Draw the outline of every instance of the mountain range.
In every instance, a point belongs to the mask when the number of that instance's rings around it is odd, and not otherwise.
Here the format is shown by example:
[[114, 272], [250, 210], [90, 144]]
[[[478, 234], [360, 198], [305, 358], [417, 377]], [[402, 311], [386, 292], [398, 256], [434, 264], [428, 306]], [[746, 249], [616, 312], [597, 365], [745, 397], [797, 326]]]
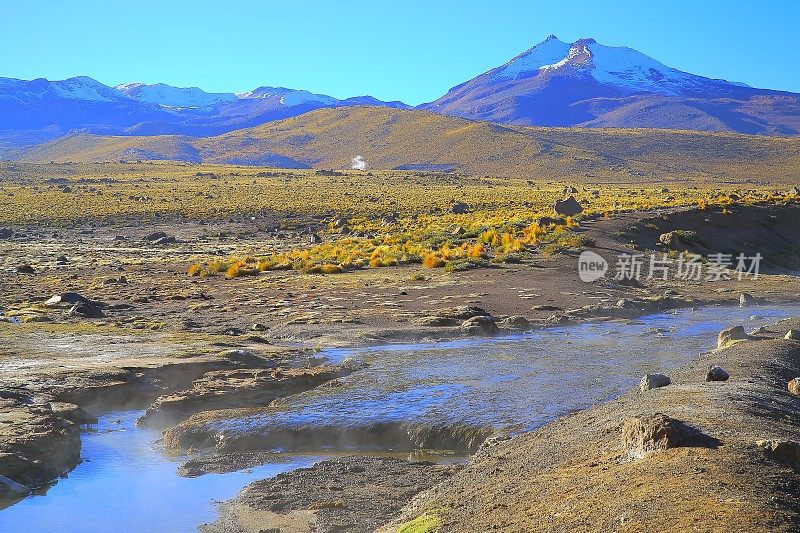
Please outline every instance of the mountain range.
[[[552, 36], [507, 62], [453, 88], [434, 101], [417, 107], [422, 110], [455, 117], [512, 125], [575, 127], [658, 128], [788, 136], [800, 135], [800, 94], [755, 88], [739, 83], [691, 74], [667, 66], [631, 48], [605, 46], [590, 38], [567, 43]], [[111, 87], [85, 76], [59, 81], [0, 78], [0, 158], [20, 158], [35, 145], [72, 133], [133, 136], [175, 135], [209, 137], [301, 115], [319, 109], [368, 105], [398, 109], [411, 108], [399, 101], [386, 102], [367, 96], [342, 99], [301, 90], [264, 86], [244, 93], [210, 93], [197, 88], [180, 88], [162, 84], [127, 83]]]

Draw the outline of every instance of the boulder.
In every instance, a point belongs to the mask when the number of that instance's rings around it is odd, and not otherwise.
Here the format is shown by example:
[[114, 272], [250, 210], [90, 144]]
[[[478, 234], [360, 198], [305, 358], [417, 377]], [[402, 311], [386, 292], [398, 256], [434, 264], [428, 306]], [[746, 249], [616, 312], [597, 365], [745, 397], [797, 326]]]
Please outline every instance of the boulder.
[[624, 420], [622, 426], [622, 443], [625, 454], [628, 459], [639, 459], [653, 453], [678, 446], [685, 437], [683, 427], [675, 420], [661, 413], [657, 413], [649, 416], [629, 417]]
[[739, 306], [743, 308], [753, 306], [758, 304], [756, 298], [751, 295], [747, 293], [740, 294], [739, 302]]
[[797, 341], [800, 340], [800, 330], [796, 330], [792, 329], [788, 331], [784, 337], [787, 340], [793, 340]]
[[469, 205], [463, 202], [455, 202], [451, 207], [451, 213], [458, 214], [463, 214], [468, 212], [470, 207]]
[[309, 237], [309, 243], [312, 244], [317, 244], [322, 242], [322, 238], [319, 235], [315, 233], [311, 233]]
[[668, 376], [661, 374], [656, 373], [654, 374], [648, 374], [643, 377], [640, 383], [640, 389], [643, 393], [647, 391], [655, 388], [659, 388], [667, 386], [671, 384], [671, 380]]
[[577, 200], [572, 195], [562, 200], [557, 200], [554, 204], [554, 210], [555, 214], [563, 217], [574, 216], [582, 212], [583, 208]]
[[706, 376], [706, 382], [719, 381], [727, 381], [730, 376], [726, 370], [720, 366], [716, 365], [709, 365]]
[[494, 320], [489, 316], [475, 316], [464, 321], [460, 327], [466, 333], [472, 335], [492, 335], [498, 332], [497, 326]]
[[789, 381], [787, 385], [788, 390], [791, 395], [800, 397], [800, 377], [796, 377]]
[[737, 342], [743, 341], [749, 338], [742, 325], [722, 330], [718, 335], [718, 341], [717, 345], [718, 349], [727, 347]]
[[800, 468], [800, 443], [794, 441], [780, 440], [760, 440], [756, 442], [756, 446], [766, 454], [772, 457], [790, 465], [795, 468]]

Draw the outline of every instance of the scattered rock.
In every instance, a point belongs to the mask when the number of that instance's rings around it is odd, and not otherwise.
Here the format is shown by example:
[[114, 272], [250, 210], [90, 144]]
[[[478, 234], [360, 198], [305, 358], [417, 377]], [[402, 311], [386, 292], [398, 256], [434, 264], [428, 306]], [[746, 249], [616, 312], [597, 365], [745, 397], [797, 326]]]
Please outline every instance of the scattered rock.
[[748, 335], [745, 331], [743, 326], [740, 325], [722, 330], [718, 335], [718, 341], [717, 345], [718, 349], [728, 347], [738, 342], [749, 339]]
[[680, 424], [675, 420], [661, 413], [648, 416], [636, 417], [627, 417], [622, 424], [622, 434], [623, 448], [628, 459], [638, 459], [653, 453], [678, 446], [684, 435]]
[[755, 443], [757, 447], [768, 455], [788, 464], [795, 468], [800, 468], [800, 443], [794, 441], [782, 440], [760, 440]]
[[29, 264], [20, 264], [16, 267], [16, 271], [19, 273], [26, 274], [35, 274], [36, 272], [34, 268]]
[[319, 235], [315, 233], [311, 233], [309, 237], [309, 243], [312, 244], [317, 244], [322, 242], [322, 238]]
[[574, 216], [582, 212], [583, 208], [577, 200], [572, 196], [570, 196], [563, 200], [559, 200], [554, 203], [554, 211], [556, 215], [565, 216]]
[[706, 382], [719, 381], [727, 381], [730, 376], [728, 372], [723, 368], [717, 365], [709, 365], [706, 376]]
[[12, 237], [13, 235], [13, 231], [9, 228], [0, 228], [0, 239], [8, 239]]
[[788, 331], [784, 337], [787, 340], [793, 340], [797, 341], [800, 340], [800, 331], [793, 329]]
[[498, 332], [497, 326], [494, 320], [489, 316], [475, 316], [464, 321], [460, 327], [466, 333], [473, 335], [492, 335]]
[[656, 374], [648, 374], [643, 377], [640, 383], [640, 388], [641, 392], [645, 392], [652, 389], [664, 387], [670, 385], [671, 381], [669, 377], [663, 374], [654, 373]]
[[789, 381], [787, 387], [790, 394], [800, 397], [800, 377], [796, 377]]
[[451, 207], [451, 212], [455, 214], [463, 214], [468, 212], [470, 207], [469, 205], [463, 202], [455, 202]]
[[748, 307], [758, 305], [756, 298], [751, 295], [747, 293], [740, 294], [739, 302], [739, 306], [743, 308], [744, 307]]
[[262, 332], [267, 330], [269, 329], [267, 325], [260, 323], [255, 323], [250, 326], [250, 330], [253, 331], [258, 331]]

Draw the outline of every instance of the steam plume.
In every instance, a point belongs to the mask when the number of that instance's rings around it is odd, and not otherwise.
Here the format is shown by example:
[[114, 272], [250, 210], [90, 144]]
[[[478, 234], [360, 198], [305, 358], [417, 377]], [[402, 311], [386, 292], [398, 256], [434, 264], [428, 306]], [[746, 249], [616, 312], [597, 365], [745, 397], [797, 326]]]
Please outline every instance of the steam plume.
[[355, 170], [366, 170], [368, 166], [362, 155], [356, 155], [352, 160], [351, 164], [351, 168]]

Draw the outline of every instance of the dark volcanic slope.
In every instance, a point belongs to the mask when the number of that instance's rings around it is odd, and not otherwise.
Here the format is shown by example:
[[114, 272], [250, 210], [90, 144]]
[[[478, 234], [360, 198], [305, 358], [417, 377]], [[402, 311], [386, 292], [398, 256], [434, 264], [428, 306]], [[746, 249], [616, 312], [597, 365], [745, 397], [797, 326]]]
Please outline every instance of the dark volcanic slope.
[[568, 45], [551, 36], [546, 40], [503, 65], [451, 89], [446, 95], [422, 108], [455, 116], [512, 124], [562, 126], [658, 128], [737, 132], [749, 134], [794, 135], [800, 133], [800, 94], [752, 88], [741, 84], [694, 75], [668, 67], [637, 51], [628, 48], [604, 46], [585, 38]]

